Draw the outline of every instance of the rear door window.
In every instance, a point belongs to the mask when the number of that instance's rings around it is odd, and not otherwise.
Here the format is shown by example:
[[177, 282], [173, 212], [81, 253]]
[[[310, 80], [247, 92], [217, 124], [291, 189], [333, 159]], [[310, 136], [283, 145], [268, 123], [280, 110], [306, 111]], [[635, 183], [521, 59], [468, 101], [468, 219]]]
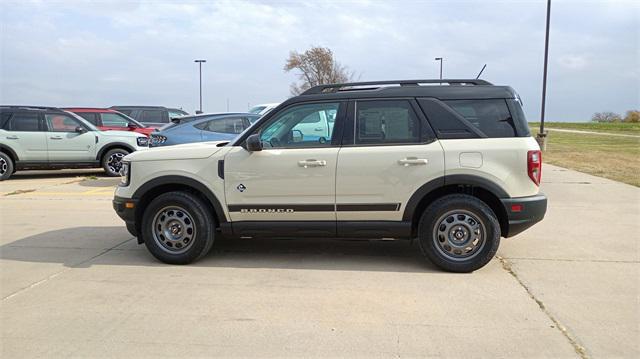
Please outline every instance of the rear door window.
[[359, 144], [363, 145], [370, 144], [400, 144], [421, 143], [421, 127], [420, 120], [413, 110], [408, 100], [381, 100], [379, 101], [358, 101], [356, 105], [355, 144]]
[[481, 100], [446, 100], [445, 103], [464, 118], [475, 127], [490, 138], [503, 137], [512, 137], [516, 136], [516, 131], [513, 120], [506, 103], [505, 99], [483, 99]]

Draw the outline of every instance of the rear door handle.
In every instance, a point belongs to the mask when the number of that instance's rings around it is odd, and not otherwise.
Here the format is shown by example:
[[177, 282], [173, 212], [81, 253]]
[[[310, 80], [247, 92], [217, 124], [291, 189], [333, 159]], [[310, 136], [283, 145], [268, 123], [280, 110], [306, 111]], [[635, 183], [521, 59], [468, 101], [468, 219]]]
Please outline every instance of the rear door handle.
[[399, 164], [404, 166], [419, 165], [425, 165], [428, 163], [428, 159], [424, 159], [415, 157], [408, 157], [398, 161]]
[[325, 160], [320, 160], [311, 159], [307, 160], [299, 161], [298, 164], [301, 167], [307, 168], [310, 167], [317, 167], [326, 166], [326, 164], [327, 164]]
[[62, 140], [62, 137], [58, 136], [52, 136], [54, 137], [50, 137], [50, 139], [57, 140]]
[[317, 131], [321, 131], [325, 128], [319, 127], [318, 127], [313, 130]]
[[15, 136], [7, 136], [6, 139], [8, 139], [15, 140], [20, 138], [16, 136]]

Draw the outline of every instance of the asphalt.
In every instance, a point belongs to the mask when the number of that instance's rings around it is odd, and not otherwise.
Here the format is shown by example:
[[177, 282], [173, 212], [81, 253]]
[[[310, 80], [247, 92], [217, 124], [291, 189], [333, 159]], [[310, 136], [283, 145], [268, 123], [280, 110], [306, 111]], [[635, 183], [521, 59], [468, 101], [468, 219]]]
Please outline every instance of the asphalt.
[[405, 241], [267, 240], [217, 241], [211, 254], [192, 266], [171, 266], [158, 263], [128, 233], [110, 206], [116, 179], [101, 177], [99, 171], [26, 172], [0, 184], [0, 354], [1, 358], [46, 357], [418, 357], [640, 357], [640, 188], [545, 164], [542, 189], [549, 196], [549, 210], [544, 222], [512, 239], [503, 240], [498, 256], [484, 268], [471, 274], [443, 273], [421, 258], [415, 245]]

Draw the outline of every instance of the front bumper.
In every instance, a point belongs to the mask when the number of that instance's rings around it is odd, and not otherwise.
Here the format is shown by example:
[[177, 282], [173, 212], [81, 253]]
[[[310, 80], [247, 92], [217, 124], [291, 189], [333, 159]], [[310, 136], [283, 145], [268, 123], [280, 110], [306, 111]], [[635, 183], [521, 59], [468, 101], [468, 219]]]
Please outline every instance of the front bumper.
[[133, 236], [139, 237], [135, 222], [136, 216], [136, 210], [138, 203], [138, 201], [134, 199], [126, 198], [115, 196], [113, 202], [113, 207], [119, 217], [125, 221], [127, 229]]
[[522, 232], [542, 220], [545, 215], [547, 207], [547, 197], [541, 193], [534, 196], [504, 199], [500, 199], [503, 205], [507, 214], [508, 226], [506, 233], [502, 233], [504, 237], [512, 237]]

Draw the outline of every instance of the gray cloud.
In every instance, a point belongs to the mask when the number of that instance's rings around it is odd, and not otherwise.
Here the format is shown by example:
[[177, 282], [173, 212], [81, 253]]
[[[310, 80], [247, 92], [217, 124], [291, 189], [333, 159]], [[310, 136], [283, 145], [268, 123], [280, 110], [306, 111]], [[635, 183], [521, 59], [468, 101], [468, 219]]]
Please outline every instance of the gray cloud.
[[[192, 59], [207, 58], [203, 70], [205, 111], [225, 111], [228, 98], [233, 110], [244, 110], [250, 104], [285, 100], [295, 75], [282, 72], [283, 61], [291, 50], [301, 51], [312, 45], [329, 46], [341, 62], [360, 74], [360, 80], [431, 78], [438, 77], [438, 65], [432, 58], [444, 56], [445, 77], [472, 77], [487, 63], [483, 77], [495, 83], [512, 85], [521, 95], [530, 121], [539, 118], [544, 32], [545, 2], [412, 2], [406, 1], [308, 2], [234, 1], [206, 2], [5, 2], [0, 3], [0, 102], [57, 105], [109, 106], [115, 104], [159, 104], [182, 107], [191, 112], [197, 107], [197, 68]], [[636, 2], [553, 1], [547, 119], [565, 121], [588, 120], [592, 113], [605, 110], [621, 112], [640, 106], [640, 5]]]

